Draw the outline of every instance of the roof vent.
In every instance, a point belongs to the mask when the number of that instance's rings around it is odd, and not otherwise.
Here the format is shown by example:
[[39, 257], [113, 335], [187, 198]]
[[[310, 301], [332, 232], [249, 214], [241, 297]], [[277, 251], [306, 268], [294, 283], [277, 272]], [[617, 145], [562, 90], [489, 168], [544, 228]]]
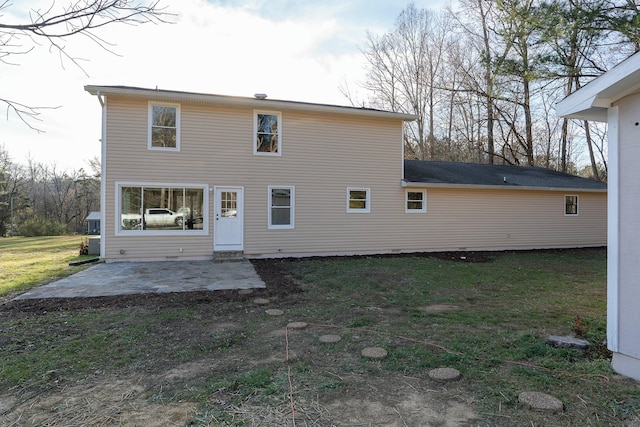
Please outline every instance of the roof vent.
[[254, 94], [254, 96], [256, 99], [265, 99], [267, 98], [267, 94], [262, 93], [258, 93]]

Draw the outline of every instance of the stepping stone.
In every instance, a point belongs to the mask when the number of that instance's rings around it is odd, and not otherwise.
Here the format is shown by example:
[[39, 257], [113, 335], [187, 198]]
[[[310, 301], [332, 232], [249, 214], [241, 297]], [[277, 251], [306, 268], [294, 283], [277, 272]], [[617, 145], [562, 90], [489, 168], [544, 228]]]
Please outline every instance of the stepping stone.
[[269, 309], [265, 311], [266, 313], [267, 314], [271, 316], [281, 316], [285, 313], [281, 310], [279, 309]]
[[552, 412], [560, 412], [564, 409], [564, 405], [559, 399], [547, 394], [539, 392], [521, 392], [518, 397], [519, 402], [536, 410]]
[[428, 372], [429, 377], [434, 380], [446, 382], [456, 381], [461, 378], [461, 373], [457, 369], [444, 367], [446, 368], [439, 368], [433, 369]]
[[253, 293], [253, 290], [251, 289], [240, 289], [238, 292], [238, 294], [243, 295], [247, 295]]
[[257, 298], [253, 300], [254, 303], [258, 305], [265, 305], [270, 303], [270, 300], [263, 298]]
[[387, 357], [388, 352], [384, 349], [379, 347], [368, 347], [370, 348], [366, 348], [361, 351], [361, 356], [367, 358], [377, 360], [381, 360]]
[[305, 322], [291, 322], [287, 324], [287, 328], [289, 329], [296, 330], [304, 329], [309, 325]]
[[589, 341], [571, 335], [559, 336], [552, 335], [547, 338], [546, 342], [551, 345], [555, 347], [569, 347], [584, 350], [588, 349], [589, 345]]
[[333, 334], [326, 334], [328, 335], [323, 335], [319, 337], [319, 341], [323, 343], [336, 343], [342, 340], [341, 336]]

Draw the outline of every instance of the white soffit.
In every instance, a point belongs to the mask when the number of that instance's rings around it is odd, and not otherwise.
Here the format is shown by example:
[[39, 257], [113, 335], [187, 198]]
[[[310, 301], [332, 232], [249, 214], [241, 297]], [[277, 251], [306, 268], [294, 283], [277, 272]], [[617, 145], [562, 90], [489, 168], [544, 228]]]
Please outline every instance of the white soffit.
[[607, 122], [607, 110], [618, 100], [633, 93], [640, 91], [640, 53], [637, 53], [595, 79], [579, 90], [568, 96], [556, 104], [556, 111], [558, 116], [562, 117]]

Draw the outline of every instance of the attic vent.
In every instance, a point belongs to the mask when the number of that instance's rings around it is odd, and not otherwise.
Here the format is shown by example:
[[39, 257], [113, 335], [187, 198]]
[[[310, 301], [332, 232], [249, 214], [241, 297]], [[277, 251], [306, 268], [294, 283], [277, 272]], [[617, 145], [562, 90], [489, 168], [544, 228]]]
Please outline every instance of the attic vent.
[[256, 99], [265, 99], [267, 98], [267, 94], [262, 93], [258, 93], [254, 94], [254, 96]]

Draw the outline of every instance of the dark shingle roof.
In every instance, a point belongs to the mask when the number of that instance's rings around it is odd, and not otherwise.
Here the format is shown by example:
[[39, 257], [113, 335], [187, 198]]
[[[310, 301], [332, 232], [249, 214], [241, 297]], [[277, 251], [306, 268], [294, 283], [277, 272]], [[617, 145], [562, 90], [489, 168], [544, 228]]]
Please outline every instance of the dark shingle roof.
[[504, 165], [496, 165], [432, 161], [405, 160], [405, 182], [410, 183], [445, 185], [466, 185], [512, 187], [552, 188], [561, 189], [592, 190], [606, 191], [607, 187], [606, 183], [584, 178], [539, 167]]

